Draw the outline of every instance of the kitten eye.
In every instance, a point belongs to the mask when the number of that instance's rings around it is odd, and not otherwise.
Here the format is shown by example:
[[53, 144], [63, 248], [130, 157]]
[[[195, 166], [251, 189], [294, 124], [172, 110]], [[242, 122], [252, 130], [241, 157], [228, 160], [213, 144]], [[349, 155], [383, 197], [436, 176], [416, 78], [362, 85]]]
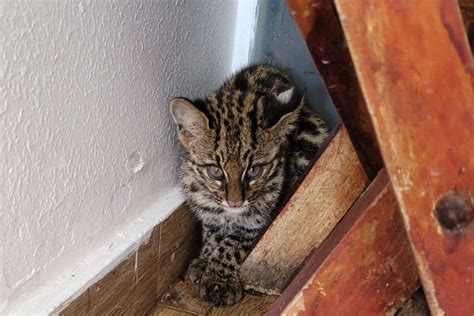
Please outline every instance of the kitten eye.
[[249, 179], [256, 179], [258, 178], [262, 175], [263, 171], [263, 167], [261, 166], [254, 166], [247, 170], [247, 175]]
[[206, 169], [208, 176], [213, 179], [217, 180], [221, 180], [223, 176], [223, 172], [222, 169], [216, 166], [208, 166]]

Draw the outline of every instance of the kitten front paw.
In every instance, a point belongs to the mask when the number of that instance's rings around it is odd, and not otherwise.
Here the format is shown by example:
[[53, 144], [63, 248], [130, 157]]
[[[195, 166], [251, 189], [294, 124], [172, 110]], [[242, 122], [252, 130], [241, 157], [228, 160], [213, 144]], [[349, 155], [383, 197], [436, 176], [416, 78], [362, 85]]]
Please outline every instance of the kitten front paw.
[[193, 259], [189, 265], [186, 273], [185, 278], [189, 279], [192, 283], [196, 284], [200, 284], [201, 280], [202, 277], [207, 266], [207, 262], [201, 258], [199, 257], [194, 259]]
[[227, 278], [221, 278], [213, 276], [203, 275], [199, 287], [199, 294], [204, 300], [213, 305], [217, 307], [222, 307], [231, 306], [235, 304], [241, 300], [243, 295], [242, 284], [239, 278], [235, 276]]

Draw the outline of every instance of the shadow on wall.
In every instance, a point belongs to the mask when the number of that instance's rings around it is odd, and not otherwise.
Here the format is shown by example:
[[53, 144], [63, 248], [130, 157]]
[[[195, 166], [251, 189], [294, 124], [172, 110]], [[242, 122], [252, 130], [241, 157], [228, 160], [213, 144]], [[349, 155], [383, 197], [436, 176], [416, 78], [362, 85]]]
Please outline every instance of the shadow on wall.
[[318, 113], [328, 124], [331, 129], [341, 121], [339, 116], [319, 73], [314, 63], [311, 55], [302, 36], [289, 11], [285, 0], [277, 0], [275, 1], [262, 1], [258, 10], [258, 21], [254, 47], [250, 62], [257, 63], [269, 63], [287, 69], [292, 75], [300, 88], [304, 89], [310, 103], [311, 108]]

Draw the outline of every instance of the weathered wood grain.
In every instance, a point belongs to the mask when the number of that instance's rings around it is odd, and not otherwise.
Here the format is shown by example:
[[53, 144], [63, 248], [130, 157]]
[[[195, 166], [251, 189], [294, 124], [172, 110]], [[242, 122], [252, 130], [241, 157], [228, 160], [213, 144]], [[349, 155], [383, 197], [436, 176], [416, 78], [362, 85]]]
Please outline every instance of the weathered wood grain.
[[318, 247], [364, 189], [367, 184], [367, 177], [348, 136], [346, 129], [342, 126], [330, 141], [328, 146], [321, 155], [275, 220], [270, 226], [244, 262], [241, 268], [241, 274], [246, 288], [269, 294], [280, 294], [297, 272], [303, 261], [309, 254], [313, 248]]
[[209, 314], [211, 316], [260, 316], [265, 314], [269, 309], [271, 305], [276, 299], [278, 297], [268, 295], [258, 296], [246, 295], [241, 302], [231, 307], [227, 308], [213, 308]]
[[179, 276], [184, 273], [191, 259], [198, 255], [200, 247], [199, 240], [200, 240], [199, 227], [198, 223], [187, 206], [183, 204], [167, 219], [161, 225], [160, 249], [159, 258], [157, 264], [158, 273], [156, 292], [156, 297], [160, 297]]
[[199, 236], [199, 223], [186, 204], [183, 204], [175, 210], [172, 215], [167, 218], [161, 225], [160, 255], [163, 256], [171, 253], [182, 246], [182, 244], [194, 236]]
[[125, 259], [113, 270], [74, 300], [59, 313], [62, 315], [143, 315], [154, 306], [158, 297], [163, 294], [185, 269], [189, 261], [199, 250], [199, 240], [198, 225], [187, 207], [182, 205], [162, 223], [156, 226], [149, 241], [140, 247], [138, 251]]
[[246, 293], [243, 299], [234, 306], [223, 308], [218, 308], [210, 306], [199, 297], [197, 286], [188, 281], [178, 281], [159, 299], [157, 305], [154, 309], [153, 315], [164, 315], [171, 310], [194, 315], [229, 316], [263, 315], [270, 307], [277, 297], [275, 296], [262, 295], [258, 296]]
[[75, 299], [62, 310], [59, 314], [62, 316], [84, 316], [89, 315], [89, 291], [87, 290]]
[[381, 172], [366, 191], [349, 210], [342, 220], [321, 246], [312, 253], [299, 273], [281, 296], [272, 306], [269, 315], [379, 315], [390, 313], [417, 289], [418, 279], [416, 265], [403, 226], [397, 203], [385, 172]]
[[136, 253], [132, 254], [103, 278], [89, 288], [89, 304], [88, 311], [90, 315], [107, 315], [119, 313], [145, 313], [153, 304], [156, 298], [154, 288], [156, 281], [156, 264], [154, 259], [158, 250], [157, 237], [159, 234], [159, 226], [153, 233], [152, 237], [149, 242], [141, 246]]
[[182, 316], [197, 315], [185, 311], [174, 309], [167, 307], [157, 306], [154, 310], [149, 313], [150, 316]]
[[[432, 313], [438, 315], [471, 315], [474, 310], [474, 227], [472, 223], [472, 199], [474, 195], [474, 66], [461, 19], [457, 0], [417, 1], [366, 0], [362, 2], [350, 0], [336, 0], [337, 6], [356, 69], [376, 131], [384, 159], [414, 252], [423, 285]], [[442, 198], [447, 196], [440, 205], [436, 206]]]
[[352, 141], [370, 178], [372, 177], [382, 168], [383, 164], [375, 135], [355, 71], [338, 17], [332, 0], [288, 0], [290, 10], [300, 29], [319, 72], [322, 77], [334, 103], [348, 130]]
[[199, 297], [198, 288], [196, 285], [187, 280], [185, 281], [179, 280], [166, 291], [158, 300], [157, 306], [162, 307], [172, 308], [184, 311], [194, 314], [201, 315], [206, 315], [211, 311], [212, 307]]

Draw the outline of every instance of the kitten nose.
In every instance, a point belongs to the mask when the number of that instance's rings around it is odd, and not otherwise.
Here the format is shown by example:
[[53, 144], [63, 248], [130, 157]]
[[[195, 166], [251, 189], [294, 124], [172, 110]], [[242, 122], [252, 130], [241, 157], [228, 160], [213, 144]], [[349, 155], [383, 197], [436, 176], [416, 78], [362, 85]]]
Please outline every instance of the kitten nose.
[[243, 202], [242, 200], [232, 201], [234, 200], [227, 200], [228, 203], [230, 207], [238, 207], [242, 206]]

